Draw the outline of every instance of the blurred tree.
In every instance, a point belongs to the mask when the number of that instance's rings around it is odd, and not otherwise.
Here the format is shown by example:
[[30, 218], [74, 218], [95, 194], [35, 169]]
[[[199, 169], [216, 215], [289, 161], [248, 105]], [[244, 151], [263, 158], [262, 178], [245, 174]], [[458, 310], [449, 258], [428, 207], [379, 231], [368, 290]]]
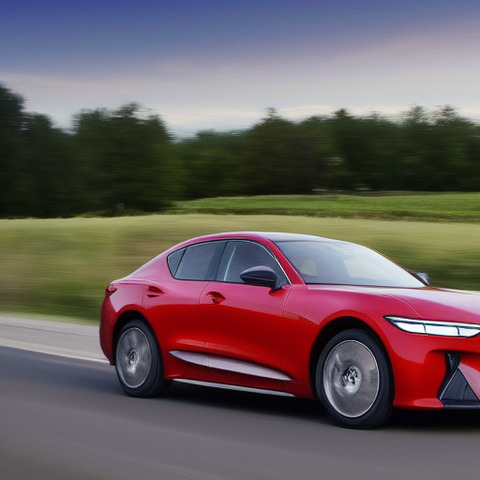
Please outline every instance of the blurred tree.
[[295, 183], [293, 186], [293, 193], [311, 193], [317, 189], [328, 188], [332, 181], [333, 167], [337, 164], [331, 160], [335, 157], [335, 152], [332, 134], [330, 126], [325, 117], [313, 116], [295, 126], [295, 140], [296, 160], [293, 164], [294, 171], [292, 173]]
[[16, 183], [19, 194], [17, 198], [19, 210], [23, 215], [42, 217], [71, 216], [76, 210], [77, 179], [78, 177], [73, 159], [70, 136], [60, 130], [53, 127], [51, 121], [46, 116], [38, 114], [25, 114], [22, 132], [22, 147], [19, 159], [20, 172], [16, 178]]
[[309, 194], [315, 189], [477, 190], [480, 183], [480, 126], [460, 116], [452, 106], [444, 106], [430, 113], [420, 106], [412, 107], [398, 123], [376, 114], [357, 118], [341, 108], [329, 117], [314, 116], [297, 123], [282, 118], [274, 108], [267, 109], [265, 117], [250, 129], [238, 132], [201, 131], [195, 137], [174, 143], [161, 119], [132, 102], [113, 111], [103, 109], [83, 110], [74, 117], [74, 131], [70, 134], [54, 127], [46, 115], [24, 113], [23, 98], [0, 84], [0, 216], [66, 216], [88, 212], [111, 215], [138, 212], [155, 212], [165, 207], [170, 199], [253, 194]]
[[362, 172], [365, 178], [365, 182], [370, 189], [375, 190], [397, 190], [401, 188], [400, 178], [400, 165], [398, 161], [398, 153], [401, 143], [401, 133], [398, 125], [387, 119], [377, 114], [372, 115], [360, 121], [361, 134], [367, 141], [367, 146], [362, 166]]
[[241, 182], [240, 174], [242, 162], [242, 147], [245, 136], [241, 133], [233, 132], [221, 133], [210, 131], [204, 131], [198, 133], [194, 138], [184, 140], [177, 145], [177, 154], [180, 164], [176, 163], [178, 175], [182, 180], [183, 189], [181, 193], [184, 198], [196, 198], [235, 195], [244, 193], [244, 187]]
[[431, 127], [428, 114], [424, 108], [419, 106], [415, 106], [405, 113], [399, 128], [401, 129], [402, 139], [398, 154], [398, 161], [400, 165], [400, 183], [404, 190], [432, 190], [432, 176], [434, 173], [431, 166], [427, 160], [431, 133]]
[[268, 109], [266, 117], [247, 132], [245, 139], [245, 161], [243, 167], [243, 175], [248, 194], [274, 194], [291, 193], [291, 185], [292, 179], [289, 175], [293, 169], [295, 158], [292, 154], [294, 124], [280, 117], [274, 109]]
[[83, 199], [84, 210], [92, 210], [109, 214], [120, 214], [131, 211], [155, 212], [165, 208], [169, 197], [168, 192], [169, 179], [167, 165], [170, 146], [170, 137], [162, 121], [156, 115], [144, 115], [138, 104], [128, 104], [112, 112], [105, 110], [83, 111], [75, 117], [75, 136], [78, 159], [86, 194]]
[[341, 161], [337, 169], [336, 175], [334, 179], [334, 187], [342, 189], [351, 189], [365, 185], [365, 179], [363, 166], [364, 158], [367, 153], [368, 138], [364, 138], [360, 126], [360, 121], [349, 113], [346, 109], [340, 109], [334, 113], [329, 122], [336, 155]]
[[402, 131], [402, 140], [399, 158], [401, 163], [401, 173], [403, 184], [410, 190], [451, 190], [478, 189], [478, 175], [471, 176], [475, 171], [475, 166], [478, 162], [475, 158], [474, 149], [476, 128], [474, 124], [460, 117], [452, 107], [448, 106], [442, 107], [430, 115], [424, 108], [416, 106], [407, 113], [401, 125]]
[[323, 184], [327, 174], [327, 159], [331, 151], [331, 145], [328, 135], [328, 130], [320, 118], [312, 118], [298, 125], [279, 116], [275, 109], [268, 109], [266, 117], [245, 134], [245, 158], [243, 172], [244, 183], [247, 187], [246, 193], [257, 194], [276, 194], [311, 193], [313, 189]]
[[450, 106], [445, 106], [434, 112], [432, 120], [434, 133], [431, 157], [431, 162], [435, 167], [436, 173], [436, 190], [461, 190], [478, 189], [478, 175], [475, 179], [475, 159], [471, 155], [472, 139], [475, 135], [475, 127], [473, 123], [459, 116], [455, 109]]
[[21, 138], [21, 133], [23, 121], [23, 99], [20, 95], [15, 94], [0, 84], [0, 186], [0, 216], [3, 217], [18, 214], [17, 202], [19, 194], [15, 180], [21, 169], [18, 164], [18, 160], [22, 143]]

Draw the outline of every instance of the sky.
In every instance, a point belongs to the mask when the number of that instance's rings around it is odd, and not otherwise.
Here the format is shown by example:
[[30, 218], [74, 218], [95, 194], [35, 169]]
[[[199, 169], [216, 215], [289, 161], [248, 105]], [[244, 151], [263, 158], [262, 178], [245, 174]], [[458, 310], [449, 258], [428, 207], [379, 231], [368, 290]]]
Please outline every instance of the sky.
[[160, 116], [169, 131], [178, 137], [193, 136], [201, 130], [226, 131], [249, 128], [266, 116], [267, 109], [274, 108], [284, 118], [297, 121], [316, 115], [329, 115], [342, 107], [356, 115], [375, 113], [396, 117], [418, 105], [432, 111], [444, 105], [452, 105], [459, 114], [480, 122], [480, 0], [472, 0], [204, 0], [0, 0], [0, 84], [24, 97], [25, 111], [46, 114], [60, 128], [71, 128], [74, 115], [85, 109], [116, 109], [127, 103], [138, 102], [147, 112]]

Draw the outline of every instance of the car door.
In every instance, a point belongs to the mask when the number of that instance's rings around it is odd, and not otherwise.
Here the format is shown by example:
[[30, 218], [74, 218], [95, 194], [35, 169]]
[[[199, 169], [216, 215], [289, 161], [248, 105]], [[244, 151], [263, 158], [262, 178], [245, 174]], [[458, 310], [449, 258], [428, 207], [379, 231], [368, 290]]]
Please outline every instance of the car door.
[[[215, 281], [210, 282], [202, 294], [200, 302], [206, 329], [207, 349], [210, 355], [209, 364], [213, 381], [249, 387], [279, 390], [283, 388], [283, 382], [290, 379], [281, 369], [283, 347], [285, 342], [285, 331], [283, 315], [284, 304], [290, 290], [286, 276], [274, 257], [265, 247], [255, 242], [235, 240], [228, 242], [223, 254]], [[244, 284], [239, 274], [247, 268], [261, 265], [272, 268], [283, 280], [284, 287], [274, 291], [270, 287]]]
[[149, 307], [154, 319], [153, 324], [160, 344], [165, 353], [164, 357], [165, 369], [171, 378], [192, 378], [208, 379], [208, 371], [206, 347], [206, 331], [200, 308], [200, 298], [205, 289], [217, 271], [218, 262], [226, 242], [215, 241], [195, 244], [172, 253], [167, 260], [169, 269], [173, 279], [158, 296], [148, 294]]

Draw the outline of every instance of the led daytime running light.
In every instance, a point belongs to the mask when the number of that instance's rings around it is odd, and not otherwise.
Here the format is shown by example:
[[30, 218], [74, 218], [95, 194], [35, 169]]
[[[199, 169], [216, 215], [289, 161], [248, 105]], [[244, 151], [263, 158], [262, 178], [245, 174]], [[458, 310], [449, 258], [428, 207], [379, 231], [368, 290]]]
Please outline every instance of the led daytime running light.
[[480, 333], [480, 325], [464, 323], [450, 322], [445, 322], [426, 320], [422, 320], [393, 316], [385, 316], [384, 318], [401, 330], [409, 333], [431, 335], [438, 336], [461, 337], [474, 337]]

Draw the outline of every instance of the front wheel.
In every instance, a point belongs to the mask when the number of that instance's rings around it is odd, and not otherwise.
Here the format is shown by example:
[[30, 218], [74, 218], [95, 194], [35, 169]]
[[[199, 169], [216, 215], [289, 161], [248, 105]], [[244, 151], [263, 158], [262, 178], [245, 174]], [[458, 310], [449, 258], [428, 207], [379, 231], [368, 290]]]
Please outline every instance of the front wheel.
[[116, 373], [123, 388], [128, 395], [139, 397], [151, 397], [156, 396], [165, 388], [166, 384], [163, 375], [163, 365], [160, 350], [153, 334], [147, 326], [140, 320], [132, 320], [124, 326], [120, 332], [116, 346], [115, 361]]
[[373, 428], [381, 425], [389, 418], [392, 409], [393, 395], [393, 387], [389, 368], [385, 354], [377, 341], [371, 335], [364, 331], [356, 329], [350, 329], [339, 333], [329, 341], [319, 357], [316, 373], [316, 387], [318, 396], [332, 418], [341, 426], [353, 428]]

